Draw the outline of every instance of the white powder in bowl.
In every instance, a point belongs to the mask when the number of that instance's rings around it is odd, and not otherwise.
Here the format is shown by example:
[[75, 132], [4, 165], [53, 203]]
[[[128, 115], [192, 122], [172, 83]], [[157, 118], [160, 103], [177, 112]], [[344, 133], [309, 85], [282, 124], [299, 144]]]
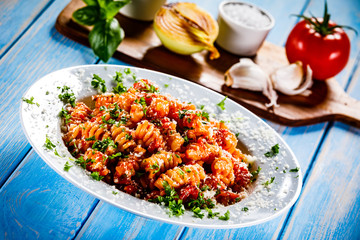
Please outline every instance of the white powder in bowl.
[[271, 24], [271, 20], [270, 19], [264, 12], [257, 8], [253, 6], [238, 2], [233, 2], [235, 3], [228, 3], [223, 6], [224, 13], [230, 17], [233, 21], [244, 24], [245, 25], [252, 28], [264, 28], [270, 25]]

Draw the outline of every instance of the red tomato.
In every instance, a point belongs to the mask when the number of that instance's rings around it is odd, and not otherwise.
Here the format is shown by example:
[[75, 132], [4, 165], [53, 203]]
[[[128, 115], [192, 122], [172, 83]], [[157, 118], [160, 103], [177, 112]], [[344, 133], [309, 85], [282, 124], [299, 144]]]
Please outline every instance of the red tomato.
[[[304, 19], [295, 26], [289, 35], [285, 46], [287, 57], [290, 63], [297, 61], [302, 61], [304, 66], [309, 65], [313, 71], [313, 79], [324, 80], [333, 76], [340, 72], [346, 66], [350, 53], [350, 40], [344, 30], [339, 27], [335, 28], [332, 32], [324, 36], [314, 30], [314, 26]], [[336, 26], [335, 22], [329, 21], [328, 26], [331, 27]], [[319, 22], [322, 22], [322, 18], [317, 18]]]

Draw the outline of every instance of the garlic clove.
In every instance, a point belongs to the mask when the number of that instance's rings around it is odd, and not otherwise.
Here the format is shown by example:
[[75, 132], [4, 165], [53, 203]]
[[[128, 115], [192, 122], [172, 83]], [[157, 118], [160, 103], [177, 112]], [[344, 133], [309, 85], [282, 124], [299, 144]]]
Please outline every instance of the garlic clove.
[[248, 58], [242, 58], [239, 62], [230, 67], [225, 74], [225, 84], [230, 87], [260, 92], [270, 100], [270, 103], [266, 104], [266, 107], [278, 106], [276, 102], [278, 97], [277, 94], [273, 88], [271, 81], [265, 72], [256, 64], [252, 60]]
[[286, 95], [297, 95], [303, 92], [312, 86], [312, 72], [311, 68], [307, 65], [306, 76], [303, 70], [302, 63], [300, 62], [296, 62], [289, 65], [278, 69], [273, 73], [271, 75], [271, 80], [275, 89], [280, 92]]

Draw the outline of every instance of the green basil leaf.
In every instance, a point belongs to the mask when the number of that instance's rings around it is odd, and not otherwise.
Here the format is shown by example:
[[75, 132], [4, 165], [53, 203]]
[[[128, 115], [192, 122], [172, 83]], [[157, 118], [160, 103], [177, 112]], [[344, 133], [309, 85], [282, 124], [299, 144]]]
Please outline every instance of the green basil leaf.
[[114, 0], [97, 0], [98, 3], [101, 8], [106, 8], [106, 7], [109, 3], [113, 1]]
[[96, 0], [82, 0], [89, 6], [99, 6], [98, 1]]
[[124, 32], [117, 21], [114, 17], [114, 19], [97, 22], [92, 30], [89, 34], [89, 41], [90, 45], [94, 52], [102, 61], [107, 62], [114, 53], [124, 37]]
[[114, 17], [118, 13], [120, 9], [130, 2], [132, 0], [122, 0], [120, 1], [113, 1], [108, 4], [107, 5], [105, 8], [106, 14], [106, 18], [109, 19]]
[[86, 6], [86, 7], [79, 9], [73, 13], [73, 19], [80, 24], [90, 26], [95, 24], [99, 19], [99, 11], [98, 7], [94, 6]]

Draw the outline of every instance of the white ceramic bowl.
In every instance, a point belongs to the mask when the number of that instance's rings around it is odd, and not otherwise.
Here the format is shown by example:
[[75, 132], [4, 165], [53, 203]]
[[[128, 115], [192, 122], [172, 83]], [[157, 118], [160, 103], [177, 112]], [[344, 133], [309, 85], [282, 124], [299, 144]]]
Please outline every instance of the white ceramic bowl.
[[216, 41], [219, 46], [232, 53], [243, 56], [254, 56], [261, 46], [270, 30], [274, 27], [275, 21], [273, 17], [266, 11], [250, 3], [233, 1], [225, 1], [220, 4], [219, 9], [218, 21], [219, 27], [219, 34]]
[[166, 1], [167, 0], [133, 0], [128, 4], [120, 9], [120, 13], [130, 18], [132, 18], [138, 20], [147, 21], [151, 21], [153, 20], [156, 13], [160, 8]]
[[[23, 96], [28, 99], [32, 97], [38, 105], [21, 102], [21, 122], [27, 138], [35, 150], [48, 165], [60, 175], [76, 186], [98, 198], [120, 208], [141, 216], [169, 223], [192, 227], [216, 229], [221, 228], [236, 228], [249, 226], [261, 223], [277, 217], [291, 207], [299, 196], [302, 185], [302, 172], [289, 172], [291, 168], [300, 167], [294, 154], [282, 138], [269, 126], [259, 118], [238, 104], [228, 98], [225, 102], [226, 110], [222, 110], [216, 105], [225, 98], [222, 95], [189, 81], [165, 74], [140, 68], [112, 65], [83, 65], [64, 69], [48, 74], [33, 84]], [[73, 158], [62, 141], [59, 113], [64, 106], [58, 96], [61, 90], [57, 88], [65, 85], [71, 88], [78, 100], [87, 98], [98, 93], [91, 85], [92, 75], [96, 74], [103, 78], [106, 82], [107, 89], [111, 91], [115, 84], [113, 77], [117, 71], [122, 72], [125, 77], [124, 86], [131, 86], [134, 82], [134, 77], [138, 79], [148, 79], [155, 82], [160, 88], [161, 94], [170, 94], [186, 102], [190, 101], [198, 106], [204, 105], [204, 110], [208, 112], [210, 117], [214, 117], [219, 120], [224, 120], [233, 132], [238, 134], [238, 138], [242, 145], [251, 155], [256, 164], [262, 168], [256, 180], [253, 184], [253, 192], [246, 198], [240, 202], [230, 206], [217, 205], [213, 211], [220, 212], [222, 216], [228, 209], [230, 213], [230, 221], [225, 221], [205, 217], [202, 219], [194, 218], [192, 211], [186, 211], [182, 217], [170, 217], [167, 213], [167, 209], [163, 206], [136, 198], [118, 190], [113, 186], [91, 179], [89, 173], [68, 158]], [[277, 156], [270, 158], [265, 157], [264, 153], [270, 150], [274, 144], [279, 144], [280, 148]], [[58, 154], [44, 147], [46, 137], [54, 144]], [[68, 171], [64, 171], [64, 166], [67, 161], [74, 166]], [[268, 188], [263, 185], [273, 177], [274, 181]], [[249, 209], [244, 211], [244, 207]]]

